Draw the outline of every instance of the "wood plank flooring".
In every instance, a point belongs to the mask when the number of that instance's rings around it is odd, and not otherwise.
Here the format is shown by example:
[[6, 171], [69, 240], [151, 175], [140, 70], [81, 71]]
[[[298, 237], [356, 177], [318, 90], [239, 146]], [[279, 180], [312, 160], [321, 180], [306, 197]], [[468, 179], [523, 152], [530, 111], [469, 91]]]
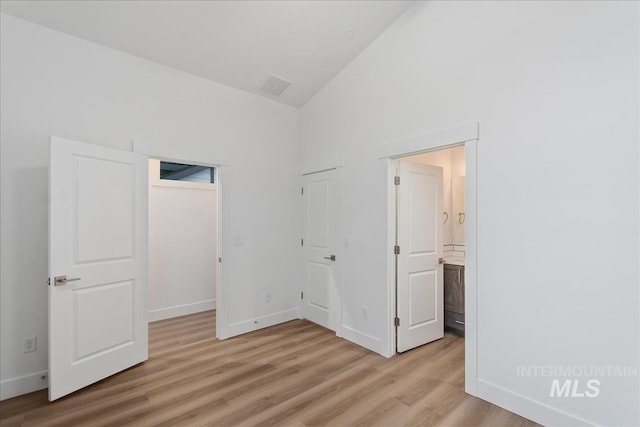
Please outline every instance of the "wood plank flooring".
[[152, 323], [149, 327], [149, 361], [52, 403], [48, 403], [46, 389], [0, 402], [0, 426], [344, 426], [537, 426], [533, 422], [464, 393], [464, 339], [448, 334], [441, 340], [388, 359], [335, 336], [332, 332], [306, 321], [297, 320], [223, 341], [215, 339], [215, 311], [211, 311]]

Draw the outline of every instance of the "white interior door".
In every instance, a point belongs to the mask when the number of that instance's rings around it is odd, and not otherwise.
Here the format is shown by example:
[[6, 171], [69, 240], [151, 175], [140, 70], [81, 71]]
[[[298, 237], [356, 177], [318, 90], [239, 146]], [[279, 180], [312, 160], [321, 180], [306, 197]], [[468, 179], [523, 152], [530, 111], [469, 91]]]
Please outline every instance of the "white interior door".
[[148, 333], [146, 316], [148, 207], [147, 158], [141, 155], [58, 138], [52, 138], [50, 164], [50, 232], [49, 341], [49, 400], [56, 399], [147, 359]]
[[302, 317], [339, 333], [341, 305], [338, 270], [341, 262], [338, 244], [339, 236], [339, 208], [340, 198], [339, 171], [334, 169], [304, 176], [303, 199], [304, 230], [303, 237], [303, 276]]
[[399, 322], [397, 329], [397, 351], [402, 352], [444, 337], [443, 286], [443, 267], [439, 261], [442, 256], [442, 168], [424, 165], [402, 160], [398, 162], [398, 174], [400, 181], [396, 188], [398, 198], [397, 213], [397, 239], [399, 250], [397, 257], [397, 315]]

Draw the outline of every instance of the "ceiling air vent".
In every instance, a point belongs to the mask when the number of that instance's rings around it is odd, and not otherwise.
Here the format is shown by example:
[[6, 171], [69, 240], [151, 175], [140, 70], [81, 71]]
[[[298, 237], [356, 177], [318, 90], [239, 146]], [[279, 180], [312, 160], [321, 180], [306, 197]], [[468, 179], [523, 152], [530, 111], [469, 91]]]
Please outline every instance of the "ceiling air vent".
[[274, 96], [278, 97], [290, 86], [291, 82], [271, 74], [266, 78], [266, 80], [260, 85], [259, 89], [264, 92]]

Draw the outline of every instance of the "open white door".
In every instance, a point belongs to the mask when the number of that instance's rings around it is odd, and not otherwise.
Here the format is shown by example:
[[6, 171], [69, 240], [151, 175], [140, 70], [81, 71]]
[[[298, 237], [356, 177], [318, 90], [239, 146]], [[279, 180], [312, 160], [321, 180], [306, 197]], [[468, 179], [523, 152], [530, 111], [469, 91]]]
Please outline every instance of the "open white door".
[[303, 274], [302, 317], [339, 333], [341, 304], [339, 286], [339, 275], [337, 271], [341, 262], [338, 244], [339, 236], [339, 207], [340, 199], [339, 172], [334, 169], [304, 176], [303, 199], [304, 230], [303, 243]]
[[51, 138], [49, 251], [50, 273], [49, 300], [49, 400], [54, 400], [141, 362], [148, 358], [148, 333], [146, 316], [148, 211], [147, 158], [141, 155], [58, 138]]
[[397, 329], [397, 352], [403, 352], [443, 337], [444, 333], [443, 288], [443, 267], [440, 261], [442, 254], [442, 168], [424, 165], [401, 160], [398, 164], [399, 185], [397, 187], [397, 239], [399, 250], [397, 257], [397, 315], [399, 322]]

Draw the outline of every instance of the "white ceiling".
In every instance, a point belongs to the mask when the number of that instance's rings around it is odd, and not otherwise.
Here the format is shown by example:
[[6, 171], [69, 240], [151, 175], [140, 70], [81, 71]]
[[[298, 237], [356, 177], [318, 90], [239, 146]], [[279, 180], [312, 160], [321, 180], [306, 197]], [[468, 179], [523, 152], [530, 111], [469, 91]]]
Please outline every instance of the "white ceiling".
[[[269, 97], [293, 106], [300, 107], [380, 34], [410, 5], [413, 1], [336, 1], [265, 1], [77, 1], [6, 1], [2, 0], [0, 6], [1, 11], [32, 22], [225, 84], [243, 90]], [[278, 99], [257, 89], [270, 73], [293, 82]]]

